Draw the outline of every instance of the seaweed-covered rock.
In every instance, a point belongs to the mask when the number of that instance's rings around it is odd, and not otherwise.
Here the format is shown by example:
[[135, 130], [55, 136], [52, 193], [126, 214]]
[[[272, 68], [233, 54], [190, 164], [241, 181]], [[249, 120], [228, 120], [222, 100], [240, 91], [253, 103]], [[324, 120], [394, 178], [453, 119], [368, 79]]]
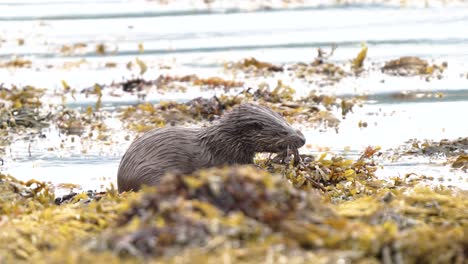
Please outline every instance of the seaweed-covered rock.
[[252, 73], [255, 75], [265, 75], [272, 72], [281, 72], [284, 70], [282, 66], [275, 65], [271, 63], [258, 60], [258, 59], [251, 57], [250, 58], [246, 58], [236, 63], [229, 63], [225, 65], [225, 69], [232, 70], [241, 70], [245, 72]]
[[29, 108], [9, 109], [4, 108], [0, 110], [0, 129], [13, 128], [15, 127], [32, 128], [39, 130], [45, 127], [49, 126], [49, 122], [51, 118], [51, 114], [43, 115], [37, 110]]
[[[210, 255], [226, 249], [221, 246], [212, 246], [211, 241], [220, 239], [223, 245], [248, 251], [256, 243], [268, 243], [276, 255], [293, 256], [277, 248], [279, 244], [306, 258], [306, 252], [327, 252], [345, 256], [345, 252], [353, 251], [355, 259], [364, 260], [365, 256], [384, 261], [401, 259], [409, 263], [415, 263], [420, 257], [429, 260], [428, 254], [438, 263], [450, 260], [462, 260], [466, 257], [461, 249], [466, 245], [463, 233], [468, 223], [466, 193], [454, 193], [447, 190], [431, 190], [427, 188], [417, 188], [410, 191], [388, 189], [383, 185], [372, 194], [358, 197], [353, 200], [331, 204], [314, 192], [296, 189], [278, 177], [251, 167], [233, 167], [201, 171], [189, 176], [167, 175], [156, 189], [146, 189], [119, 218], [118, 225], [103, 236], [100, 250], [112, 249], [123, 256], [136, 256], [142, 258], [162, 256], [167, 259], [175, 259], [178, 255], [210, 248]], [[407, 241], [416, 241], [423, 231], [427, 232], [426, 236], [434, 236], [438, 238], [437, 246], [432, 246], [430, 241], [411, 244]], [[268, 254], [264, 251], [256, 254]]]
[[419, 140], [413, 139], [408, 141], [406, 145], [400, 147], [394, 150], [393, 151], [393, 158], [396, 159], [407, 156], [422, 156], [430, 158], [435, 158], [444, 157], [447, 159], [446, 163], [449, 163], [454, 168], [465, 170], [468, 168], [467, 162], [468, 146], [468, 137], [461, 137], [459, 138], [450, 140], [448, 139], [443, 139], [439, 141], [425, 140]]
[[249, 166], [201, 171], [190, 176], [176, 175], [169, 175], [163, 178], [159, 185], [154, 189], [146, 189], [138, 201], [133, 203], [129, 209], [119, 217], [119, 236], [113, 231], [107, 238], [108, 246], [120, 252], [132, 253], [137, 256], [158, 255], [173, 255], [174, 250], [178, 251], [183, 247], [203, 247], [208, 245], [210, 240], [217, 237], [225, 237], [230, 243], [253, 240], [268, 236], [275, 230], [282, 230], [282, 221], [302, 210], [308, 210], [308, 214], [301, 216], [307, 219], [310, 213], [320, 210], [325, 215], [334, 213], [316, 203], [317, 196], [296, 189], [277, 176], [273, 176], [264, 171]]
[[179, 262], [188, 260], [206, 263], [216, 263], [221, 258], [237, 263], [257, 263], [269, 258], [273, 261], [328, 263], [342, 260], [359, 263], [399, 262], [410, 263], [459, 263], [466, 261], [466, 231], [468, 227], [468, 193], [441, 188], [399, 188], [382, 185], [374, 192], [355, 197], [351, 200], [331, 200], [313, 189], [296, 189], [279, 175], [274, 175], [251, 166], [204, 169], [191, 175], [167, 175], [157, 187], [144, 189], [140, 192], [119, 194], [114, 190], [110, 190], [99, 198], [90, 200], [87, 193], [78, 194], [64, 203], [57, 205], [45, 186], [35, 181], [25, 183], [3, 175], [0, 179], [0, 225], [2, 229], [0, 236], [0, 254], [7, 263], [19, 261], [57, 263], [65, 261], [76, 263], [105, 261], [109, 263], [132, 262]]
[[38, 108], [42, 105], [41, 98], [45, 94], [45, 89], [42, 89], [31, 86], [28, 85], [20, 88], [13, 85], [10, 89], [4, 88], [0, 89], [0, 99], [7, 101], [13, 109], [17, 109], [25, 107], [34, 109]]
[[88, 256], [72, 257], [73, 253], [87, 251], [83, 241], [88, 241], [115, 220], [115, 214], [118, 209], [117, 202], [122, 200], [114, 195], [112, 191], [108, 192], [105, 198], [98, 202], [84, 203], [78, 202], [84, 195], [80, 194], [75, 197], [73, 203], [69, 203], [58, 206], [54, 203], [55, 197], [46, 184], [33, 180], [26, 182], [19, 181], [10, 176], [0, 175], [0, 225], [3, 230], [0, 235], [0, 254], [6, 263], [16, 263], [25, 261], [56, 263], [67, 260], [78, 263], [82, 259], [92, 259]]
[[402, 57], [398, 59], [389, 61], [385, 63], [385, 65], [381, 68], [382, 72], [392, 75], [406, 76], [423, 75], [433, 75], [437, 74], [440, 75], [444, 70], [447, 66], [447, 64], [443, 63], [440, 65], [431, 65], [426, 61], [417, 57], [405, 56], [407, 57]]
[[257, 89], [246, 89], [236, 95], [226, 95], [214, 96], [210, 98], [195, 98], [185, 103], [173, 102], [161, 102], [157, 104], [143, 103], [123, 109], [120, 116], [126, 127], [137, 132], [144, 132], [154, 128], [162, 127], [168, 125], [188, 125], [215, 120], [226, 111], [239, 104], [251, 102], [266, 105], [283, 115], [291, 123], [296, 122], [306, 124], [312, 126], [320, 126], [329, 127], [337, 129], [340, 120], [334, 116], [331, 111], [336, 109], [340, 109], [344, 118], [352, 109], [356, 102], [355, 100], [346, 100], [331, 96], [317, 95], [314, 93], [302, 98], [295, 98], [295, 90], [291, 87], [284, 84], [279, 80], [277, 85], [272, 88], [265, 84], [260, 85]]

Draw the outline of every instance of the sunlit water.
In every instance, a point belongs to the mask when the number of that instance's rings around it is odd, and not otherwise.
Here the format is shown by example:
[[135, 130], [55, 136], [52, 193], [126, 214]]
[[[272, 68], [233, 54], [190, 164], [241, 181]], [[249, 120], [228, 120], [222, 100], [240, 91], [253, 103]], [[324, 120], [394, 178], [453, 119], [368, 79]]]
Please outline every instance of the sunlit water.
[[[301, 151], [316, 153], [325, 148], [335, 153], [347, 150], [352, 157], [370, 145], [378, 145], [385, 149], [396, 148], [412, 138], [438, 140], [468, 136], [468, 79], [460, 76], [468, 72], [468, 7], [427, 8], [404, 8], [376, 5], [334, 6], [312, 6], [252, 11], [243, 3], [241, 9], [225, 1], [209, 10], [200, 6], [179, 3], [171, 7], [144, 1], [56, 1], [0, 1], [0, 38], [4, 40], [0, 45], [0, 61], [6, 61], [14, 55], [32, 60], [32, 69], [0, 69], [0, 81], [6, 84], [31, 85], [47, 88], [50, 93], [61, 88], [61, 80], [66, 80], [71, 87], [81, 90], [97, 83], [107, 84], [137, 75], [137, 71], [126, 70], [126, 63], [138, 57], [150, 66], [144, 77], [153, 80], [163, 73], [174, 75], [195, 73], [201, 76], [224, 76], [223, 63], [252, 56], [262, 60], [278, 63], [308, 62], [315, 58], [318, 46], [326, 49], [334, 42], [338, 47], [331, 60], [337, 62], [345, 62], [356, 56], [362, 42], [366, 42], [369, 48], [367, 64], [381, 65], [384, 61], [402, 56], [417, 56], [432, 61], [449, 63], [442, 79], [428, 82], [422, 77], [391, 77], [374, 69], [360, 78], [350, 77], [332, 86], [321, 87], [303, 82], [285, 74], [269, 80], [273, 85], [279, 78], [291, 85], [302, 95], [314, 90], [336, 95], [368, 94], [371, 99], [342, 120], [338, 133], [334, 130], [305, 129], [304, 133], [311, 148]], [[58, 131], [46, 130], [47, 138], [31, 141], [17, 139], [7, 151], [2, 170], [22, 179], [34, 178], [59, 183], [77, 183], [84, 189], [103, 189], [116, 182], [118, 162], [131, 141], [115, 140], [121, 143], [110, 146], [81, 145], [78, 140], [64, 151], [47, 151], [58, 146], [62, 138]], [[467, 174], [422, 158], [392, 162], [383, 159], [384, 168], [379, 172], [382, 177], [402, 175], [413, 172], [444, 179], [442, 183], [468, 189]], [[420, 91], [441, 92], [446, 95], [441, 98], [406, 100], [396, 100], [389, 95], [400, 91]], [[155, 101], [169, 99], [188, 100], [201, 95], [197, 90], [181, 94], [149, 94], [148, 99]], [[120, 98], [103, 97], [104, 106], [111, 108], [134, 103], [138, 100], [135, 96], [126, 95]], [[79, 53], [65, 56], [59, 52], [62, 46], [79, 42], [89, 45]], [[69, 106], [80, 107], [94, 104], [96, 99], [78, 95], [77, 101], [68, 99]], [[95, 53], [95, 45], [105, 43], [109, 53], [105, 57]], [[82, 60], [86, 60], [80, 67], [68, 69], [63, 64]], [[117, 68], [104, 68], [106, 62], [117, 62]], [[359, 121], [368, 122], [368, 128], [358, 128]], [[143, 54], [138, 49], [138, 43], [145, 45]], [[220, 91], [201, 93], [206, 97]], [[114, 120], [112, 126], [119, 128], [120, 124]], [[24, 44], [20, 46], [17, 39], [24, 39]]]

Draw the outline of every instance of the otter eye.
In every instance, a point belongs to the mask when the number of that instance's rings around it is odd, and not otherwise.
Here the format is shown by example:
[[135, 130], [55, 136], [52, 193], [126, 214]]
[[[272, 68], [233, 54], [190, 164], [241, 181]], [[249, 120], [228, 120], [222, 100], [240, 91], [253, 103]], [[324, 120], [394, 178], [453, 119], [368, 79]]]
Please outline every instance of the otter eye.
[[279, 136], [286, 136], [288, 133], [285, 131], [278, 131], [277, 134]]

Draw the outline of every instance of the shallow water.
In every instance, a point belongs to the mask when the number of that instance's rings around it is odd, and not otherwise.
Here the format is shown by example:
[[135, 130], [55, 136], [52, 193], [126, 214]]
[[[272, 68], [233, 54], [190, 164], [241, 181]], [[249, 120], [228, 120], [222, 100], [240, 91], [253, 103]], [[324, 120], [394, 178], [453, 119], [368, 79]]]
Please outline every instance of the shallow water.
[[[273, 83], [280, 79], [294, 87], [301, 95], [313, 90], [335, 95], [369, 94], [369, 101], [342, 120], [338, 133], [333, 130], [306, 129], [304, 132], [311, 147], [301, 151], [317, 153], [326, 148], [333, 152], [360, 153], [367, 145], [380, 145], [384, 149], [396, 148], [412, 138], [438, 140], [468, 136], [468, 79], [460, 75], [468, 73], [468, 6], [437, 8], [402, 8], [379, 4], [340, 6], [335, 5], [276, 7], [271, 10], [256, 10], [242, 2], [223, 1], [209, 9], [179, 0], [174, 6], [162, 6], [154, 2], [140, 1], [56, 1], [0, 1], [0, 61], [8, 60], [13, 55], [28, 58], [34, 63], [31, 69], [12, 69], [0, 68], [0, 81], [6, 84], [24, 85], [29, 84], [47, 88], [50, 94], [61, 87], [61, 80], [66, 80], [71, 87], [81, 90], [97, 83], [107, 84], [137, 75], [137, 71], [128, 71], [124, 65], [136, 57], [146, 62], [149, 68], [144, 77], [152, 80], [161, 74], [197, 74], [201, 76], [228, 76], [223, 70], [223, 63], [252, 56], [269, 62], [288, 63], [314, 60], [318, 46], [326, 49], [334, 42], [338, 47], [331, 60], [337, 62], [346, 62], [357, 54], [363, 41], [369, 46], [367, 65], [381, 65], [384, 61], [402, 56], [416, 56], [439, 63], [447, 61], [448, 67], [441, 79], [426, 80], [420, 77], [392, 77], [373, 69], [359, 78], [349, 77], [332, 86], [319, 87], [285, 75], [279, 75], [265, 81]], [[101, 189], [114, 182], [118, 164], [121, 156], [130, 143], [119, 134], [115, 135], [117, 143], [110, 146], [81, 145], [78, 140], [62, 151], [56, 151], [63, 137], [54, 129], [46, 131], [47, 138], [32, 141], [16, 140], [8, 150], [1, 170], [21, 179], [34, 178], [59, 183], [77, 183], [84, 189]], [[424, 158], [393, 162], [383, 160], [384, 169], [379, 172], [382, 177], [403, 175], [409, 172], [424, 174], [436, 178], [447, 177], [442, 183], [468, 189], [468, 174], [460, 171], [450, 171], [447, 166], [438, 165]], [[221, 91], [203, 92], [193, 90], [180, 94], [149, 94], [148, 99], [154, 101], [169, 99], [188, 100], [201, 95], [210, 96]], [[402, 91], [426, 91], [445, 94], [442, 98], [397, 100], [390, 94]], [[136, 96], [111, 97], [103, 96], [104, 106], [110, 110], [137, 102]], [[67, 55], [58, 52], [63, 45], [70, 45], [79, 42], [89, 45], [77, 54]], [[78, 95], [77, 100], [67, 99], [71, 107], [82, 107], [95, 104], [95, 99]], [[109, 48], [106, 56], [96, 55], [95, 46], [103, 42]], [[84, 60], [80, 67], [68, 68], [63, 64]], [[117, 62], [117, 68], [104, 68], [106, 62]], [[358, 128], [359, 121], [367, 121], [368, 128]], [[138, 43], [144, 44], [144, 53], [139, 52]], [[24, 39], [24, 45], [18, 46], [18, 38]], [[118, 128], [120, 124], [114, 120], [112, 125]], [[55, 99], [51, 97], [49, 102], [58, 103]]]

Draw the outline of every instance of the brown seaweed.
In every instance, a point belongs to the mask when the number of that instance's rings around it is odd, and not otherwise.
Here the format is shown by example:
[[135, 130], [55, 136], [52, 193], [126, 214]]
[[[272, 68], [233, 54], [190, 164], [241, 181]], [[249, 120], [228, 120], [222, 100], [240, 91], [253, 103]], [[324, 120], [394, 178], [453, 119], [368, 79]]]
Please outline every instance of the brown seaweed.
[[445, 62], [440, 65], [435, 64], [431, 65], [425, 60], [417, 57], [407, 56], [398, 59], [389, 61], [381, 68], [382, 72], [392, 75], [404, 76], [427, 75], [434, 75], [441, 76], [444, 70], [448, 66]]

